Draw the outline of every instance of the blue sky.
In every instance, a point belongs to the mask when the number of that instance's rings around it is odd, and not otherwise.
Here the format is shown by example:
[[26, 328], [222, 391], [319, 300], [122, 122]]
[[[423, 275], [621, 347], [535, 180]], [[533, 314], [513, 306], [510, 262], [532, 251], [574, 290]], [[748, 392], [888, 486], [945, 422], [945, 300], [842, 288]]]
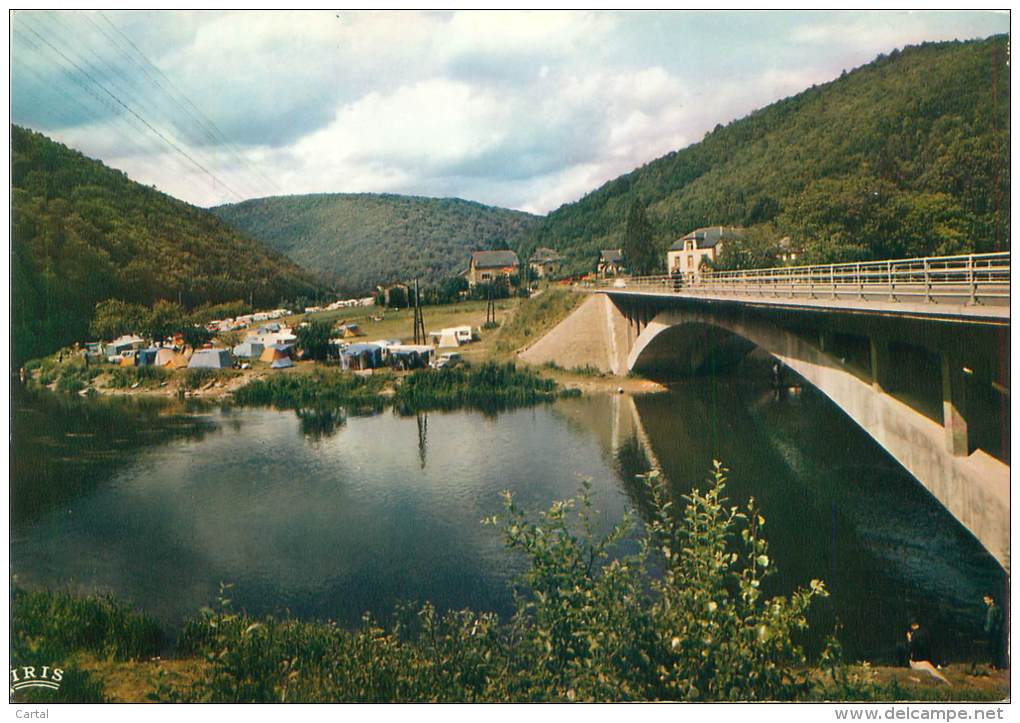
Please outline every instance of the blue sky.
[[1009, 14], [986, 12], [735, 12], [342, 12], [16, 11], [12, 27], [12, 115], [14, 122], [39, 130], [174, 196], [203, 206], [260, 196], [320, 192], [386, 192], [459, 197], [543, 214], [650, 160], [699, 140], [708, 130], [865, 63], [896, 48], [925, 41], [978, 38], [1009, 31]]

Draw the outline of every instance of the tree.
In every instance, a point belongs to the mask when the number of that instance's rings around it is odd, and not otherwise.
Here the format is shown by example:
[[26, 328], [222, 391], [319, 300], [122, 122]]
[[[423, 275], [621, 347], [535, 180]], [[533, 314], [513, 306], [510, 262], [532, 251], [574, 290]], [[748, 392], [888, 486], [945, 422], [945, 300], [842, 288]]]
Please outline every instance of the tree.
[[661, 265], [661, 260], [653, 241], [652, 228], [646, 216], [644, 207], [636, 200], [632, 205], [628, 216], [624, 235], [623, 250], [624, 262], [633, 274], [645, 275], [655, 272]]
[[328, 358], [330, 354], [330, 339], [332, 335], [332, 326], [329, 322], [321, 321], [314, 321], [305, 326], [299, 327], [296, 332], [298, 346], [303, 350], [305, 358], [320, 360]]
[[113, 339], [126, 334], [135, 334], [143, 332], [149, 316], [149, 311], [144, 306], [127, 302], [117, 299], [108, 299], [97, 304], [90, 328], [91, 335], [101, 339]]
[[143, 328], [147, 335], [158, 343], [174, 333], [181, 331], [188, 325], [185, 321], [186, 316], [183, 308], [178, 304], [164, 300], [158, 300], [154, 305], [152, 310], [147, 316]]

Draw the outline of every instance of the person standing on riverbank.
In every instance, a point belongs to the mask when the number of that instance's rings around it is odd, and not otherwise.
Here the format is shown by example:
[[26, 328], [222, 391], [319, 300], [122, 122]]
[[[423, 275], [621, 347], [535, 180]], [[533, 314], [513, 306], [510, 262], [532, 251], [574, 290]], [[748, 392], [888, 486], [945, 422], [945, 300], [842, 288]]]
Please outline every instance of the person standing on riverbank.
[[991, 665], [1000, 670], [1006, 668], [1006, 642], [1003, 634], [1004, 628], [1004, 614], [1002, 609], [991, 595], [985, 595], [983, 600], [986, 607], [986, 613], [983, 631], [988, 645]]

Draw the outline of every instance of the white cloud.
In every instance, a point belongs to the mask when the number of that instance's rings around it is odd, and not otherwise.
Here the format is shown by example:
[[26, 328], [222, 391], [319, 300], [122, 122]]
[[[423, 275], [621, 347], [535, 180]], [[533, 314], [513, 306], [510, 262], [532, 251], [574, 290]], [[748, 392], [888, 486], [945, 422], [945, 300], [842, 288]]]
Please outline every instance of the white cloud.
[[[310, 12], [112, 13], [110, 17], [231, 140], [232, 149], [210, 144], [208, 129], [200, 129], [139, 70], [80, 14], [62, 13], [59, 23], [79, 28], [72, 54], [122, 65], [108, 83], [167, 135], [241, 195], [343, 191], [384, 191], [458, 196], [542, 213], [575, 199], [604, 182], [701, 137], [708, 130], [872, 59], [878, 53], [921, 40], [984, 35], [1008, 24], [1008, 17], [930, 13], [762, 14], [722, 51], [707, 43], [733, 16], [708, 13], [496, 12]], [[82, 95], [84, 82], [44, 52], [28, 53], [26, 44], [15, 42], [12, 73], [18, 83], [49, 82], [59, 93], [28, 87], [23, 101], [15, 95], [14, 115], [68, 143], [180, 198], [203, 205], [237, 199], [150, 136], [109, 113], [74, 112], [71, 105], [43, 114], [37, 104], [64, 95], [101, 110], [93, 98]], [[29, 21], [46, 33], [45, 15]], [[18, 75], [19, 62], [29, 64], [31, 74]], [[261, 173], [236, 160], [234, 150]]]

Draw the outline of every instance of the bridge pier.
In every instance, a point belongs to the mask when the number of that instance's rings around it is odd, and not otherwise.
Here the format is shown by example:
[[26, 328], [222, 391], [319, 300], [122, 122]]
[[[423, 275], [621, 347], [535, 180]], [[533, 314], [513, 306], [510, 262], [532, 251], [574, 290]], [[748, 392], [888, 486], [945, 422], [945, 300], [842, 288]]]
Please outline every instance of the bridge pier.
[[941, 352], [942, 393], [943, 399], [943, 421], [947, 449], [953, 456], [964, 457], [970, 454], [970, 448], [966, 410], [966, 378], [963, 364], [955, 353]]
[[[890, 357], [888, 340], [881, 338], [869, 337], [870, 349], [870, 363], [872, 387], [876, 392], [889, 391], [888, 380], [892, 362]], [[824, 346], [820, 351], [824, 351]]]

